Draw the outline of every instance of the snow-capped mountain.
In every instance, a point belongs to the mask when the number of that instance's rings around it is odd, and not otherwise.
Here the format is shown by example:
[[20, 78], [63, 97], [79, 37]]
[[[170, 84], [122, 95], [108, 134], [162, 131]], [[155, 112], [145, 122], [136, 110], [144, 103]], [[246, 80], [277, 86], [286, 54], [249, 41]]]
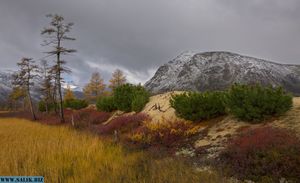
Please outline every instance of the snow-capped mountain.
[[300, 65], [294, 65], [280, 64], [264, 60], [228, 52], [209, 52], [199, 53], [185, 52], [176, 57], [176, 58], [161, 66], [150, 80], [144, 84], [146, 88], [153, 93], [160, 93], [168, 91], [181, 90], [203, 91], [210, 90], [222, 90], [226, 89], [235, 83], [260, 83], [264, 85], [281, 86], [285, 88], [288, 91], [297, 95], [300, 95]]

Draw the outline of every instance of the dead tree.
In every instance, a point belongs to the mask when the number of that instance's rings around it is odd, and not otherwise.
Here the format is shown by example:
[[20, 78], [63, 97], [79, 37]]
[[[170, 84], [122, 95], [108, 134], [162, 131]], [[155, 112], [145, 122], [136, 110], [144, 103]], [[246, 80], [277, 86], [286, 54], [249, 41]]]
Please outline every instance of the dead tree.
[[168, 110], [162, 110], [162, 108], [159, 103], [157, 104], [155, 103], [149, 110], [150, 112], [153, 108], [153, 110], [158, 110], [159, 112], [163, 112], [163, 113], [167, 111]]

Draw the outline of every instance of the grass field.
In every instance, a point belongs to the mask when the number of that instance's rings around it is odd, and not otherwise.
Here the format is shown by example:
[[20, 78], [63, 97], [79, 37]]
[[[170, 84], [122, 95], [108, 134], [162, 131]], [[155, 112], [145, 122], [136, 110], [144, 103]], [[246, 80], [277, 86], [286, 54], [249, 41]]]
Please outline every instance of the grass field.
[[178, 182], [182, 183], [187, 182], [223, 182], [219, 176], [206, 172], [201, 173], [197, 172], [189, 166], [181, 162], [170, 158], [157, 160], [143, 152], [127, 152], [119, 145], [115, 145], [101, 140], [97, 137], [83, 132], [76, 131], [67, 127], [48, 126], [33, 122], [14, 118], [1, 118], [0, 123], [0, 175], [40, 175], [45, 177], [45, 182], [55, 183], [60, 182], [66, 183], [71, 182], [83, 182], [88, 183], [96, 182], [111, 183], [128, 182], [132, 183], [136, 182], [141, 183], [157, 183]]

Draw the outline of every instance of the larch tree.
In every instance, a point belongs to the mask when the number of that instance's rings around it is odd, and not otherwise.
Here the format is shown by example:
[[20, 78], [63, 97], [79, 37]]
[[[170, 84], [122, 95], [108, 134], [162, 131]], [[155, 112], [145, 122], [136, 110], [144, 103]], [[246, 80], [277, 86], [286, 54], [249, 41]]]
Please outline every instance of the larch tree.
[[64, 41], [73, 41], [76, 39], [74, 38], [69, 36], [69, 34], [74, 24], [72, 23], [66, 23], [63, 16], [58, 15], [56, 14], [54, 15], [51, 14], [46, 16], [51, 19], [50, 24], [42, 30], [41, 34], [46, 37], [45, 38], [43, 46], [50, 46], [51, 50], [47, 52], [46, 52], [49, 56], [54, 55], [56, 56], [55, 63], [52, 68], [53, 73], [55, 73], [55, 89], [54, 94], [57, 90], [59, 101], [59, 109], [61, 122], [64, 123], [65, 121], [63, 107], [62, 84], [63, 80], [62, 75], [65, 73], [69, 73], [72, 71], [65, 66], [67, 62], [60, 57], [63, 55], [71, 54], [77, 51], [74, 49], [70, 49], [63, 46]]
[[92, 75], [90, 80], [88, 84], [84, 87], [83, 91], [86, 99], [93, 102], [99, 97], [104, 94], [104, 93], [106, 86], [99, 72], [94, 72]]
[[24, 88], [20, 87], [14, 87], [10, 94], [9, 95], [9, 101], [11, 101], [12, 109], [13, 109], [17, 110], [18, 106], [18, 105], [22, 100], [23, 104], [23, 110], [25, 110], [25, 106], [26, 90], [25, 92]]
[[33, 80], [37, 75], [38, 67], [32, 59], [33, 58], [22, 58], [20, 62], [17, 63], [17, 64], [20, 69], [20, 70], [13, 75], [13, 84], [17, 87], [24, 88], [25, 92], [26, 92], [26, 96], [28, 100], [30, 109], [31, 111], [33, 120], [36, 120], [36, 116], [34, 110], [31, 94], [31, 88], [34, 84]]
[[73, 100], [75, 99], [75, 96], [70, 86], [68, 85], [66, 90], [65, 91], [64, 97], [64, 101]]
[[124, 71], [119, 70], [121, 69], [117, 69], [113, 72], [112, 77], [109, 81], [110, 82], [109, 87], [110, 88], [113, 90], [117, 87], [122, 85], [126, 83], [126, 78], [123, 72]]

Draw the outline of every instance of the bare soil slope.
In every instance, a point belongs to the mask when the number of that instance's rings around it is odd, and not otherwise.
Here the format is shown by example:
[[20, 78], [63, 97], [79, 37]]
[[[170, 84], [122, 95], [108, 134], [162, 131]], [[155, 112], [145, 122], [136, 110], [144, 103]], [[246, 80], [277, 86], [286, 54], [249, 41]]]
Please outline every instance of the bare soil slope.
[[160, 94], [150, 97], [150, 100], [146, 105], [142, 112], [148, 115], [152, 118], [152, 122], [156, 122], [173, 121], [180, 121], [184, 119], [177, 118], [175, 114], [175, 110], [170, 106], [170, 102], [169, 102], [172, 95], [183, 93], [184, 92], [176, 91], [174, 92], [169, 92], [161, 94]]

